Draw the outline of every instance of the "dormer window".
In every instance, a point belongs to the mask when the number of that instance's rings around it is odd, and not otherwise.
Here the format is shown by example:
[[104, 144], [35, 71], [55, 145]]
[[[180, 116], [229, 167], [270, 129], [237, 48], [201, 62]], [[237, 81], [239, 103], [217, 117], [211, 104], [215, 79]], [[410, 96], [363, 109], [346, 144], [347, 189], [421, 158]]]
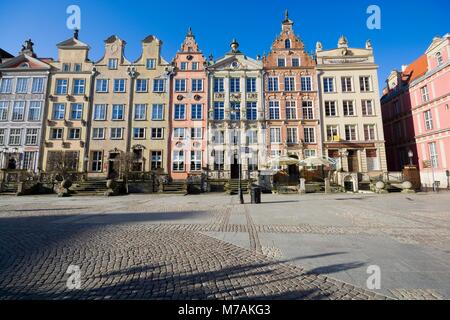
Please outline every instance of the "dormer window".
[[112, 70], [116, 70], [118, 66], [118, 59], [114, 59], [112, 58], [108, 60], [108, 69]]
[[77, 72], [81, 72], [82, 70], [82, 65], [78, 63], [74, 65], [74, 71]]
[[285, 42], [285, 47], [286, 49], [290, 49], [291, 47], [291, 40], [290, 39], [286, 39]]
[[146, 62], [146, 67], [149, 71], [151, 69], [155, 69], [156, 65], [156, 59], [147, 59]]
[[285, 58], [283, 57], [279, 57], [277, 61], [278, 61], [277, 63], [278, 67], [285, 67], [286, 65]]
[[22, 68], [29, 68], [29, 64], [27, 63], [23, 63], [19, 66]]
[[65, 72], [70, 72], [70, 64], [68, 63], [64, 63], [62, 67], [64, 73]]
[[188, 63], [186, 62], [181, 62], [180, 66], [180, 70], [187, 70]]
[[443, 62], [443, 58], [441, 52], [437, 52], [439, 53], [436, 53], [436, 57], [438, 65], [438, 66], [442, 65], [444, 61]]

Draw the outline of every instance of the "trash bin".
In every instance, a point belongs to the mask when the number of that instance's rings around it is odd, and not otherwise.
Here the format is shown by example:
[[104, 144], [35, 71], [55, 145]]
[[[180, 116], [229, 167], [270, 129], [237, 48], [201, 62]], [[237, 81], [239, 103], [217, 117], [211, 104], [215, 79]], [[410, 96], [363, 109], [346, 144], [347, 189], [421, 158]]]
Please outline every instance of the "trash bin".
[[251, 192], [251, 203], [254, 204], [260, 204], [261, 202], [261, 197], [262, 189], [259, 187], [252, 187]]

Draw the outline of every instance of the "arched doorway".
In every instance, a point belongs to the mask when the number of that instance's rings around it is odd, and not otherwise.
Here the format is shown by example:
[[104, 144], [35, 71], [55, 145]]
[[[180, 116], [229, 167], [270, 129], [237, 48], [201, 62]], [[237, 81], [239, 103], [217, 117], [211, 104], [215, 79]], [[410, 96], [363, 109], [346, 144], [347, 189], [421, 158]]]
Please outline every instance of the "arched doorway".
[[353, 177], [350, 175], [349, 175], [344, 178], [344, 188], [346, 192], [355, 192]]
[[[288, 165], [288, 172], [287, 172], [289, 176], [289, 182], [297, 185], [299, 181], [300, 177], [300, 172], [298, 164], [290, 164], [292, 165]], [[290, 159], [291, 158], [297, 160], [300, 158], [296, 155], [288, 155]]]
[[15, 158], [16, 157], [10, 157], [8, 160], [8, 166], [7, 166], [9, 170], [16, 170], [17, 168], [17, 162]]

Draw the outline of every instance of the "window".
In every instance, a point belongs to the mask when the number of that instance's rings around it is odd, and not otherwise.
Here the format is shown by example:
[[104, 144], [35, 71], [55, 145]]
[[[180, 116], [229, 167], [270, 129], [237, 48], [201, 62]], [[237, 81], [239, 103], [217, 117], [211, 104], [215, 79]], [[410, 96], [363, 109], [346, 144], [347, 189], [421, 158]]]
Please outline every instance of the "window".
[[183, 71], [188, 69], [188, 63], [186, 62], [181, 62], [180, 65], [180, 70], [184, 70]]
[[148, 80], [146, 79], [137, 79], [136, 82], [136, 92], [139, 93], [147, 92], [148, 90], [147, 86], [148, 82]]
[[312, 78], [308, 76], [309, 77], [301, 77], [301, 91], [312, 91]]
[[50, 134], [51, 139], [54, 140], [61, 140], [63, 137], [63, 129], [61, 128], [52, 128]]
[[105, 135], [105, 129], [103, 128], [93, 128], [93, 136], [92, 136], [94, 140], [100, 140], [104, 139]]
[[155, 69], [156, 67], [156, 59], [146, 59], [146, 67], [148, 70]]
[[0, 79], [0, 93], [4, 93], [3, 94], [7, 93], [11, 93], [12, 91], [12, 79], [10, 78], [4, 78]]
[[108, 61], [108, 69], [113, 70], [117, 69], [118, 67], [118, 59], [112, 58], [111, 57]]
[[98, 121], [101, 120], [106, 120], [106, 111], [107, 105], [105, 104], [96, 104], [94, 107], [94, 120]]
[[323, 79], [324, 92], [326, 93], [330, 93], [334, 92], [334, 78], [330, 78], [328, 77]]
[[79, 140], [81, 136], [81, 129], [79, 128], [70, 128], [68, 134], [68, 139], [71, 140]]
[[[37, 101], [31, 101], [30, 104], [28, 116], [28, 121], [38, 121], [40, 120], [41, 108], [41, 102]], [[0, 105], [0, 120], [1, 118], [1, 103]]]
[[44, 78], [33, 78], [32, 83], [32, 93], [43, 93], [44, 89]]
[[224, 79], [222, 78], [214, 78], [214, 92], [216, 93], [220, 93], [224, 92]]
[[317, 157], [316, 156], [316, 150], [312, 149], [306, 149], [305, 148], [304, 153], [305, 158]]
[[151, 131], [151, 137], [154, 141], [155, 140], [163, 139], [164, 135], [164, 133], [163, 135], [164, 129], [162, 128], [152, 128]]
[[285, 77], [284, 81], [285, 83], [285, 91], [295, 91], [295, 78], [293, 77]]
[[246, 91], [249, 92], [256, 92], [256, 78], [250, 77], [252, 78], [247, 78], [246, 83]]
[[123, 139], [123, 128], [111, 128], [110, 131], [110, 138], [113, 140], [119, 140]]
[[325, 113], [326, 117], [335, 117], [337, 116], [337, 112], [336, 103], [335, 101], [325, 101]]
[[185, 114], [186, 105], [184, 104], [175, 104], [174, 107], [174, 120], [185, 120], [186, 112]]
[[174, 128], [173, 131], [173, 137], [177, 139], [184, 139], [185, 137], [185, 128]]
[[37, 152], [24, 152], [23, 165], [23, 169], [26, 170], [33, 170], [37, 156]]
[[357, 139], [356, 129], [356, 125], [345, 125], [345, 137], [347, 141], [356, 141]]
[[287, 128], [287, 143], [290, 144], [297, 144], [298, 142], [298, 133], [297, 128]]
[[24, 120], [25, 108], [25, 101], [15, 101], [13, 106], [13, 110], [12, 121], [22, 121]]
[[214, 102], [214, 120], [224, 120], [224, 102]]
[[360, 88], [361, 92], [370, 92], [371, 90], [371, 77], [367, 76], [364, 76], [360, 77]]
[[146, 135], [145, 132], [145, 128], [133, 128], [133, 135], [134, 139], [145, 139]]
[[282, 143], [281, 142], [281, 128], [270, 128], [270, 142], [276, 144]]
[[280, 110], [279, 101], [269, 101], [269, 119], [274, 120], [280, 119]]
[[53, 120], [64, 120], [65, 116], [65, 104], [59, 103], [57, 103], [53, 105]]
[[74, 66], [74, 71], [77, 72], [81, 72], [82, 70], [82, 64], [76, 63]]
[[421, 88], [422, 102], [427, 103], [425, 102], [429, 102], [430, 98], [429, 97], [428, 87], [426, 86], [425, 86]]
[[315, 128], [310, 127], [306, 127], [305, 129], [304, 127], [304, 141], [306, 144], [310, 144], [315, 143]]
[[443, 62], [443, 58], [441, 52], [440, 52], [436, 53], [436, 55], [437, 65], [440, 66], [442, 65], [444, 61]]
[[307, 120], [311, 120], [314, 119], [313, 105], [312, 101], [303, 101], [302, 103], [303, 119]]
[[161, 93], [165, 91], [165, 80], [163, 79], [154, 79], [153, 84], [153, 92]]
[[184, 151], [180, 150], [178, 150], [173, 152], [173, 171], [179, 171], [177, 172], [184, 171]]
[[6, 121], [8, 118], [8, 102], [6, 101], [0, 101], [0, 121]]
[[354, 105], [353, 101], [349, 100], [344, 100], [343, 103], [343, 112], [344, 116], [348, 117], [351, 116], [355, 116], [355, 112]]
[[362, 112], [363, 116], [373, 116], [374, 114], [374, 112], [372, 100], [362, 100]]
[[82, 119], [83, 111], [83, 105], [81, 104], [71, 104], [71, 108], [70, 119], [73, 120], [80, 120]]
[[240, 92], [240, 78], [230, 78], [230, 92], [235, 93]]
[[76, 79], [74, 80], [73, 89], [73, 94], [76, 95], [84, 95], [85, 91], [85, 80], [83, 79]]
[[152, 120], [163, 120], [164, 118], [164, 105], [162, 104], [153, 104], [152, 107]]
[[214, 170], [218, 171], [223, 170], [224, 170], [224, 151], [222, 150], [214, 150]]
[[125, 86], [126, 80], [124, 79], [114, 79], [114, 92], [117, 93], [124, 93], [125, 91]]
[[162, 152], [160, 151], [152, 151], [151, 154], [151, 170], [156, 170], [162, 168]]
[[239, 121], [241, 117], [240, 116], [240, 104], [241, 103], [231, 102], [230, 107], [230, 119], [233, 121]]
[[247, 102], [246, 112], [246, 116], [247, 120], [253, 121], [257, 120], [257, 103], [255, 102]]
[[296, 101], [286, 101], [286, 119], [291, 120], [293, 120], [297, 119]]
[[258, 131], [256, 130], [247, 130], [246, 135], [247, 133], [247, 144], [257, 144], [258, 142]]
[[290, 49], [291, 47], [291, 43], [290, 39], [286, 39], [285, 42], [285, 47], [286, 49]]
[[339, 129], [337, 125], [328, 125], [326, 130], [327, 134], [327, 141], [338, 141], [340, 140], [339, 135]]
[[342, 92], [352, 92], [353, 90], [352, 82], [352, 78], [350, 77], [343, 77], [341, 78]]
[[186, 79], [175, 79], [175, 92], [186, 92]]
[[375, 125], [371, 124], [366, 124], [368, 125], [364, 125], [364, 137], [366, 141], [369, 141], [376, 140], [376, 134]]
[[278, 78], [276, 77], [269, 77], [268, 80], [268, 91], [279, 91], [278, 80]]
[[146, 120], [146, 108], [147, 108], [146, 104], [135, 104], [134, 111], [134, 120]]
[[285, 59], [284, 57], [280, 57], [277, 59], [277, 63], [278, 67], [284, 67], [286, 66]]
[[213, 136], [212, 139], [215, 144], [224, 144], [225, 138], [225, 134], [223, 130], [214, 130]]
[[201, 151], [191, 151], [191, 157], [190, 170], [193, 171], [201, 171], [202, 153]]
[[124, 118], [124, 105], [113, 105], [112, 110], [112, 120], [123, 120]]
[[20, 145], [21, 143], [21, 129], [11, 128], [9, 134], [9, 145]]
[[439, 166], [439, 158], [437, 150], [437, 146], [435, 142], [431, 142], [433, 143], [429, 143], [429, 147], [430, 157], [431, 163], [433, 168], [438, 168]]
[[191, 128], [191, 139], [196, 140], [201, 140], [203, 135], [203, 128], [197, 127], [199, 128]]
[[57, 79], [56, 82], [56, 95], [63, 95], [67, 94], [68, 80], [66, 79]]
[[191, 80], [192, 92], [202, 92], [203, 90], [203, 80], [201, 79], [193, 79]]
[[103, 160], [103, 155], [102, 151], [93, 151], [92, 154], [92, 171], [95, 172], [101, 172], [102, 170], [103, 164], [102, 166]]
[[300, 65], [300, 59], [298, 58], [292, 58], [292, 67], [299, 67]]
[[26, 129], [26, 135], [25, 144], [28, 145], [37, 145], [38, 143], [38, 135], [39, 129], [35, 128], [30, 128], [32, 129]]
[[378, 158], [377, 150], [375, 149], [367, 149], [366, 151], [367, 167], [369, 172], [375, 171], [379, 171], [380, 169], [380, 162]]
[[428, 110], [424, 112], [424, 117], [426, 130], [432, 130], [433, 128], [433, 122], [432, 111], [430, 110]]
[[16, 93], [27, 93], [28, 83], [29, 78], [17, 78], [16, 89]]
[[198, 70], [198, 64], [199, 66], [198, 62], [192, 62], [192, 70], [194, 71]]
[[107, 93], [108, 91], [108, 79], [97, 79], [96, 82], [96, 92], [101, 93]]
[[4, 145], [5, 143], [5, 134], [6, 130], [2, 128], [0, 128], [0, 145]]
[[192, 104], [191, 107], [191, 120], [202, 120], [202, 105], [200, 104]]
[[62, 68], [63, 72], [70, 72], [71, 68], [71, 67], [70, 63], [63, 63]]

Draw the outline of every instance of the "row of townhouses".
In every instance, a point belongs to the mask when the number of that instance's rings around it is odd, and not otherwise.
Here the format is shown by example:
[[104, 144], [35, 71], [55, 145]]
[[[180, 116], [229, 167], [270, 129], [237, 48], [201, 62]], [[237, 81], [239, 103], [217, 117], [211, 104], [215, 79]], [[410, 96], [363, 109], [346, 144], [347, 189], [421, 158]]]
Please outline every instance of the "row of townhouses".
[[245, 153], [242, 173], [249, 177], [264, 169], [271, 158], [285, 156], [301, 159], [312, 157], [328, 157], [341, 171], [379, 174], [387, 171], [382, 118], [379, 97], [377, 69], [370, 40], [361, 48], [349, 48], [346, 37], [340, 37], [337, 48], [326, 50], [319, 41], [314, 55], [308, 54], [302, 41], [294, 32], [293, 23], [286, 12], [281, 31], [267, 55], [253, 59], [242, 53], [236, 40], [232, 42], [230, 51], [219, 59], [205, 58], [190, 29], [171, 63], [161, 57], [162, 41], [151, 35], [142, 41], [142, 55], [134, 62], [125, 57], [125, 41], [116, 36], [106, 38], [104, 56], [95, 63], [88, 58], [89, 46], [79, 40], [77, 30], [73, 37], [58, 44], [57, 60], [37, 58], [31, 40], [26, 42], [18, 56], [12, 57], [5, 54], [0, 69], [0, 163], [2, 168], [50, 172], [63, 158], [76, 172], [85, 172], [91, 177], [115, 177], [120, 170], [117, 160], [125, 153], [130, 153], [134, 171], [148, 172], [158, 170], [168, 174], [175, 180], [185, 180], [188, 175], [201, 173], [206, 168], [212, 177], [230, 179], [239, 175], [239, 161]]

